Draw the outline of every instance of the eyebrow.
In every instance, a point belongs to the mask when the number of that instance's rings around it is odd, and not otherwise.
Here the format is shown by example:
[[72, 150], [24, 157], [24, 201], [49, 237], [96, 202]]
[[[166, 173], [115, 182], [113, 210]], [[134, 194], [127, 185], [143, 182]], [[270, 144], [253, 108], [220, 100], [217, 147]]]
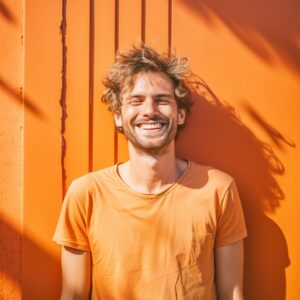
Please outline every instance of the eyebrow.
[[[161, 93], [153, 95], [155, 97], [172, 97], [172, 95], [168, 93]], [[140, 98], [145, 96], [141, 94], [140, 94], [133, 94], [128, 97], [130, 98]]]
[[172, 97], [172, 95], [168, 93], [163, 93], [155, 95], [155, 97]]

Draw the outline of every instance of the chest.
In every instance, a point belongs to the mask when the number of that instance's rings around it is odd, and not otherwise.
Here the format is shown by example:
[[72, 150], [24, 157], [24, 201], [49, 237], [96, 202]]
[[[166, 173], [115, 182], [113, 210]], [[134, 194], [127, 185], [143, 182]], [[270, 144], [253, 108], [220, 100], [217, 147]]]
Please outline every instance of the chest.
[[141, 199], [129, 199], [118, 194], [118, 198], [103, 199], [94, 207], [89, 228], [89, 238], [94, 264], [99, 266], [101, 270], [110, 274], [118, 270], [124, 272], [139, 272], [149, 270], [149, 274], [155, 274], [156, 270], [167, 272], [190, 265], [213, 260], [214, 239], [216, 230], [216, 215], [213, 198], [193, 193], [174, 193], [158, 200], [147, 202], [137, 201]]

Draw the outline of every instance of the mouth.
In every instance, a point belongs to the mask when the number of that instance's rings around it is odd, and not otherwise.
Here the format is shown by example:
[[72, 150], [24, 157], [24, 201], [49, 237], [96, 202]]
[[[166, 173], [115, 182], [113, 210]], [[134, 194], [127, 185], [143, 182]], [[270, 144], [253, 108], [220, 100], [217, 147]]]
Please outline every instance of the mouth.
[[168, 122], [161, 120], [140, 120], [142, 121], [136, 122], [135, 127], [136, 133], [141, 136], [149, 137], [150, 138], [159, 137], [163, 135], [166, 130], [168, 126]]
[[137, 127], [144, 130], [154, 130], [161, 129], [165, 124], [166, 123], [156, 122], [146, 122], [148, 123], [143, 123], [137, 124]]

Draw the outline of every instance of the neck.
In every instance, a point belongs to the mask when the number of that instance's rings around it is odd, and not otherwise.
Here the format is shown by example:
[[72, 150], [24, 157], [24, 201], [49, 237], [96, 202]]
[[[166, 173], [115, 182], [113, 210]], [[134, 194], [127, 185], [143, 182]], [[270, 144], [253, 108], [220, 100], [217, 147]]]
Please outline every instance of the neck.
[[129, 142], [129, 152], [130, 160], [124, 164], [119, 166], [119, 173], [124, 182], [135, 191], [148, 194], [154, 194], [162, 192], [177, 180], [183, 173], [187, 165], [186, 161], [176, 158], [175, 153], [175, 146], [173, 141], [164, 149], [158, 153], [148, 153], [136, 148]]

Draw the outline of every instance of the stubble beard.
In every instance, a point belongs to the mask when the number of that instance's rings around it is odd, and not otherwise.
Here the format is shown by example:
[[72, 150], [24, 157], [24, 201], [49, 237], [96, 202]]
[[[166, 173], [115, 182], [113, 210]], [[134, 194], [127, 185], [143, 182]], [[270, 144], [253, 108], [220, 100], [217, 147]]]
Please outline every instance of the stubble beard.
[[[168, 147], [171, 142], [176, 139], [175, 138], [177, 133], [177, 123], [176, 126], [168, 120], [164, 120], [164, 122], [166, 122], [163, 126], [169, 127], [165, 131], [164, 135], [165, 135], [161, 142], [157, 145], [152, 144], [146, 145], [147, 141], [143, 143], [143, 140], [140, 140], [139, 137], [135, 131], [135, 127], [137, 122], [133, 120], [130, 124], [130, 128], [127, 127], [129, 126], [124, 126], [123, 129], [125, 135], [127, 139], [138, 152], [147, 154], [153, 156], [157, 156], [162, 154], [168, 151]], [[159, 121], [159, 117], [154, 119], [150, 121]]]

